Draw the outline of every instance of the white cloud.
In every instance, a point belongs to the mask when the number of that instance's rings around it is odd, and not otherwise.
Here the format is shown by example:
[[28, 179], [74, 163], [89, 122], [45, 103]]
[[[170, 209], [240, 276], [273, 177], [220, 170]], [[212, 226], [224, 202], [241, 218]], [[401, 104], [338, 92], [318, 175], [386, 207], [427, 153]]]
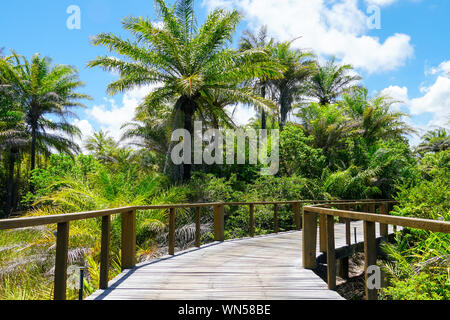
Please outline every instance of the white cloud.
[[410, 115], [418, 117], [427, 113], [432, 114], [432, 119], [425, 124], [409, 123], [422, 133], [437, 126], [442, 127], [447, 127], [450, 119], [450, 79], [449, 75], [444, 73], [447, 64], [444, 62], [438, 67], [429, 70], [436, 70], [436, 72], [428, 72], [428, 74], [436, 74], [440, 73], [431, 85], [427, 86], [422, 85], [420, 89], [422, 96], [414, 98], [409, 97], [407, 87], [391, 86], [381, 91], [381, 93], [386, 94], [395, 99], [403, 101], [404, 103], [395, 105], [394, 108], [399, 109], [402, 105], [408, 108]]
[[[413, 99], [409, 102], [409, 106], [410, 110], [413, 115], [417, 115], [426, 112], [434, 113], [436, 122], [440, 122], [444, 123], [447, 121], [450, 116], [450, 77], [438, 76], [436, 82], [425, 90], [425, 95], [421, 97]], [[441, 120], [446, 120], [446, 121], [438, 121]]]
[[[283, 41], [302, 36], [299, 40], [295, 41], [292, 45], [300, 48], [313, 50], [317, 55], [333, 55], [347, 63], [370, 73], [384, 72], [396, 69], [404, 65], [407, 59], [413, 56], [414, 50], [410, 42], [411, 38], [405, 34], [397, 33], [388, 37], [383, 41], [376, 37], [366, 35], [369, 30], [367, 23], [369, 17], [358, 5], [358, 0], [339, 0], [333, 1], [317, 0], [313, 1], [309, 0], [222, 0], [208, 1], [204, 0], [203, 4], [211, 9], [220, 4], [228, 8], [232, 6], [243, 12], [250, 28], [256, 29], [261, 25], [266, 25], [273, 36]], [[374, 0], [370, 3], [376, 3], [387, 5], [395, 1], [389, 0]]]
[[249, 106], [245, 106], [241, 104], [239, 104], [235, 106], [228, 106], [227, 105], [226, 110], [231, 117], [235, 123], [235, 124], [239, 126], [247, 124], [252, 117], [253, 119], [256, 115], [256, 113], [253, 107]]
[[387, 6], [392, 4], [398, 0], [365, 0], [365, 2], [369, 5]]
[[124, 123], [129, 122], [134, 118], [136, 109], [145, 97], [147, 95], [157, 87], [154, 85], [149, 85], [147, 86], [143, 86], [126, 92], [123, 96], [121, 105], [117, 105], [115, 100], [105, 98], [105, 104], [100, 105], [96, 105], [92, 108], [86, 111], [88, 116], [92, 117], [89, 121], [84, 119], [82, 122], [86, 121], [86, 122], [93, 121], [97, 122], [102, 130], [108, 131], [110, 136], [117, 140], [121, 137], [123, 131], [121, 127]]
[[449, 61], [445, 61], [441, 63], [438, 67], [432, 67], [428, 69], [425, 71], [425, 75], [434, 75], [438, 74], [445, 75], [450, 75], [450, 59]]
[[399, 111], [401, 106], [407, 104], [409, 100], [408, 95], [408, 87], [390, 86], [389, 87], [382, 90], [380, 94], [388, 96], [393, 99], [399, 102], [397, 103], [396, 103], [391, 106], [394, 112], [395, 111]]

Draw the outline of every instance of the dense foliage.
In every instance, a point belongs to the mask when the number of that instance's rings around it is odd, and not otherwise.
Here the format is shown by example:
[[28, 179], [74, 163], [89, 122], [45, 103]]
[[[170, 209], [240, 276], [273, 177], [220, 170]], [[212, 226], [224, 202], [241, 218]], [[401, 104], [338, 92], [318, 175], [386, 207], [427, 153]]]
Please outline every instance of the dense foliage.
[[[0, 60], [0, 175], [1, 217], [48, 215], [134, 205], [193, 202], [288, 200], [301, 199], [397, 199], [394, 215], [450, 220], [450, 163], [449, 136], [444, 128], [426, 133], [417, 149], [412, 149], [406, 138], [415, 131], [407, 125], [404, 114], [392, 110], [393, 99], [382, 95], [370, 96], [349, 65], [339, 65], [333, 58], [321, 65], [311, 52], [293, 49], [293, 41], [280, 43], [268, 38], [266, 27], [257, 34], [245, 31], [238, 50], [231, 49], [233, 35], [241, 18], [238, 12], [219, 9], [212, 12], [203, 25], [197, 26], [192, 0], [180, 0], [171, 8], [162, 0], [155, 1], [161, 23], [153, 23], [147, 18], [129, 17], [123, 21], [124, 28], [135, 37], [136, 42], [122, 39], [110, 33], [101, 33], [93, 41], [93, 45], [102, 45], [119, 54], [124, 59], [108, 56], [98, 57], [88, 64], [119, 73], [120, 79], [107, 86], [112, 94], [146, 84], [158, 85], [146, 97], [137, 110], [133, 122], [123, 124], [124, 134], [117, 142], [104, 131], [99, 131], [78, 145], [70, 138], [81, 133], [68, 119], [72, 114], [71, 107], [82, 106], [79, 100], [90, 97], [76, 92], [82, 83], [73, 67], [51, 64], [50, 59], [34, 55], [30, 61], [14, 53]], [[261, 176], [262, 163], [177, 166], [172, 163], [170, 133], [177, 128], [184, 128], [191, 132], [194, 120], [203, 120], [204, 129], [246, 128], [279, 130], [279, 170], [276, 175]], [[396, 235], [396, 243], [384, 247], [390, 259], [385, 266], [391, 284], [382, 291], [385, 299], [450, 299], [448, 271], [450, 255], [450, 238], [446, 235], [406, 229]], [[55, 226], [0, 231], [0, 299], [47, 299], [51, 297], [53, 265], [55, 250]], [[69, 261], [70, 266], [87, 266], [88, 272], [84, 294], [92, 293], [99, 283], [100, 220], [90, 219], [71, 223]], [[165, 210], [138, 211], [137, 220], [137, 243], [139, 260], [151, 259], [166, 251], [168, 214]], [[225, 224], [226, 238], [248, 236], [248, 207], [227, 207]], [[195, 233], [194, 215], [187, 210], [177, 212], [176, 246], [181, 249], [192, 245]], [[120, 272], [120, 217], [112, 220], [112, 250], [111, 277]], [[230, 107], [238, 103], [257, 110], [257, 117], [241, 128], [233, 122]], [[256, 234], [266, 234], [273, 230], [272, 207], [255, 208]], [[212, 212], [202, 211], [202, 243], [212, 241]], [[279, 206], [279, 231], [293, 229], [291, 210], [288, 206]], [[247, 143], [245, 150], [247, 160], [251, 148]], [[70, 298], [76, 298], [76, 290], [70, 289]]]

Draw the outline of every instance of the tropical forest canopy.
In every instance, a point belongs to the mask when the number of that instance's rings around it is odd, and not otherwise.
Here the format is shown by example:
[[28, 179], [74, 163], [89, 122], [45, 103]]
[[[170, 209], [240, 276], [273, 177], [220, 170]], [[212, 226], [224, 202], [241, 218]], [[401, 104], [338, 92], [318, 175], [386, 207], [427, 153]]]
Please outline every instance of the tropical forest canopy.
[[[235, 10], [216, 9], [200, 24], [196, 19], [192, 0], [179, 0], [173, 7], [161, 0], [155, 0], [160, 22], [144, 17], [126, 17], [121, 23], [131, 38], [126, 39], [107, 32], [98, 34], [92, 41], [92, 45], [105, 48], [105, 54], [87, 62], [88, 67], [118, 74], [119, 78], [106, 88], [111, 95], [151, 84], [154, 89], [148, 93], [136, 110], [134, 121], [123, 124], [123, 135], [118, 142], [108, 132], [100, 131], [86, 138], [70, 120], [76, 117], [75, 108], [83, 107], [90, 96], [82, 91], [83, 83], [74, 67], [52, 63], [51, 58], [38, 54], [26, 58], [15, 51], [3, 52], [0, 61], [0, 179], [1, 217], [56, 214], [134, 205], [192, 202], [288, 200], [307, 199], [396, 199], [399, 203], [392, 214], [450, 221], [450, 157], [448, 128], [436, 128], [423, 135], [417, 148], [409, 146], [408, 137], [419, 132], [408, 125], [408, 115], [394, 110], [395, 100], [385, 95], [371, 95], [351, 66], [341, 64], [333, 58], [321, 63], [313, 52], [293, 48], [293, 41], [281, 42], [268, 36], [267, 28], [244, 32], [236, 49], [231, 45], [242, 16]], [[382, 297], [398, 299], [450, 299], [448, 274], [450, 239], [447, 235], [414, 230], [405, 230], [397, 235], [395, 244], [385, 246], [391, 260], [385, 266], [392, 280]], [[202, 121], [204, 129], [258, 129], [279, 130], [279, 172], [275, 175], [262, 176], [259, 171], [265, 164], [173, 164], [170, 155], [176, 142], [170, 141], [173, 130], [182, 128], [193, 134], [194, 121]], [[0, 298], [49, 298], [51, 287], [50, 271], [55, 237], [49, 228], [0, 233]], [[76, 222], [71, 229], [71, 263], [90, 267], [85, 294], [92, 292], [98, 283], [100, 224], [94, 220]], [[138, 255], [141, 260], [155, 257], [167, 243], [167, 211], [143, 211], [138, 215], [137, 228]], [[246, 208], [228, 208], [225, 230], [227, 238], [248, 236]], [[186, 248], [194, 239], [193, 214], [181, 211], [177, 220], [177, 246]], [[117, 219], [112, 222], [114, 261], [111, 274], [120, 273], [120, 223]], [[255, 109], [257, 116], [244, 126], [236, 126], [232, 110], [239, 104]], [[257, 208], [256, 213], [256, 234], [270, 233], [272, 221], [269, 208]], [[202, 222], [202, 242], [211, 241], [211, 217], [205, 213]], [[289, 209], [280, 212], [280, 230], [290, 230], [292, 224]], [[82, 145], [75, 143], [74, 138], [82, 138]]]

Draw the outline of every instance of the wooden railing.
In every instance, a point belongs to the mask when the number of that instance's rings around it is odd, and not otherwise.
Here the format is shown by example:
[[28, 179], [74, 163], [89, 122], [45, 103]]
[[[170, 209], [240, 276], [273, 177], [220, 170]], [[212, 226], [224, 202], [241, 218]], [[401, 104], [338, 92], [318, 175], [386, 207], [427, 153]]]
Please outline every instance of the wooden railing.
[[[121, 263], [122, 269], [129, 269], [136, 266], [136, 212], [144, 210], [169, 210], [168, 227], [169, 232], [168, 251], [171, 256], [175, 254], [175, 233], [176, 211], [180, 209], [193, 208], [195, 212], [196, 229], [195, 246], [200, 247], [201, 243], [200, 238], [201, 208], [213, 208], [214, 241], [224, 241], [224, 206], [249, 206], [249, 232], [252, 238], [255, 233], [255, 206], [273, 205], [274, 232], [278, 233], [279, 229], [278, 216], [279, 205], [292, 205], [293, 223], [296, 230], [300, 230], [303, 223], [303, 263], [305, 268], [313, 269], [316, 265], [316, 253], [317, 221], [316, 216], [320, 215], [320, 250], [328, 253], [326, 259], [331, 259], [329, 264], [328, 281], [330, 289], [335, 288], [335, 279], [333, 284], [333, 275], [335, 275], [335, 264], [333, 257], [334, 245], [333, 216], [338, 216], [344, 219], [347, 225], [347, 237], [350, 238], [349, 219], [364, 220], [365, 229], [365, 241], [367, 245], [368, 259], [366, 265], [373, 262], [374, 232], [374, 223], [379, 222], [382, 226], [382, 234], [387, 234], [387, 224], [410, 227], [442, 232], [450, 232], [450, 223], [446, 222], [420, 219], [408, 218], [349, 211], [350, 207], [356, 209], [362, 205], [364, 211], [375, 212], [375, 206], [379, 206], [381, 214], [388, 212], [388, 201], [360, 200], [356, 201], [344, 200], [300, 200], [296, 201], [248, 202], [177, 204], [139, 206], [46, 216], [8, 219], [0, 220], [0, 230], [14, 229], [53, 224], [57, 224], [54, 284], [54, 299], [59, 300], [66, 299], [66, 288], [70, 222], [80, 220], [98, 218], [102, 218], [101, 229], [100, 275], [99, 288], [105, 290], [108, 286], [108, 276], [110, 248], [111, 215], [121, 214]], [[313, 206], [303, 206], [303, 221], [301, 217], [301, 207], [305, 204], [317, 204]], [[323, 207], [339, 206], [340, 210]]]
[[334, 200], [302, 200], [300, 201], [245, 202], [181, 204], [155, 205], [126, 207], [86, 212], [34, 217], [18, 218], [0, 220], [0, 230], [14, 229], [53, 224], [57, 224], [55, 268], [54, 279], [54, 300], [66, 300], [67, 265], [69, 242], [69, 224], [73, 221], [96, 218], [102, 218], [101, 229], [100, 277], [99, 288], [105, 290], [108, 286], [108, 276], [110, 248], [111, 215], [121, 214], [121, 269], [130, 269], [136, 265], [136, 212], [142, 210], [169, 210], [168, 228], [169, 232], [168, 253], [173, 256], [175, 252], [175, 221], [177, 209], [196, 208], [196, 234], [195, 245], [200, 248], [200, 232], [201, 208], [212, 207], [214, 219], [214, 241], [224, 241], [224, 206], [249, 206], [249, 222], [250, 236], [253, 237], [255, 232], [255, 225], [254, 210], [257, 205], [274, 205], [274, 232], [278, 234], [278, 206], [292, 204], [293, 222], [297, 230], [301, 230], [301, 205], [336, 202], [341, 202]]
[[[303, 238], [302, 243], [303, 267], [307, 269], [315, 269], [317, 261], [316, 257], [317, 223], [319, 219], [319, 243], [320, 251], [326, 253], [327, 263], [327, 280], [329, 289], [336, 290], [336, 259], [334, 229], [334, 217], [337, 217], [346, 224], [346, 244], [350, 246], [350, 220], [362, 220], [364, 233], [364, 255], [365, 287], [366, 299], [371, 300], [377, 299], [377, 289], [369, 289], [367, 285], [368, 275], [367, 268], [372, 265], [376, 265], [377, 252], [376, 245], [376, 233], [375, 224], [379, 222], [380, 234], [383, 238], [388, 236], [388, 225], [393, 225], [395, 230], [397, 226], [420, 229], [435, 232], [450, 233], [450, 222], [416, 218], [393, 216], [389, 216], [389, 207], [396, 203], [393, 201], [368, 201], [364, 202], [348, 202], [321, 204], [303, 207]], [[348, 272], [348, 257], [341, 260], [347, 270], [343, 272]], [[378, 215], [376, 210], [378, 207]], [[329, 207], [335, 207], [335, 209]]]

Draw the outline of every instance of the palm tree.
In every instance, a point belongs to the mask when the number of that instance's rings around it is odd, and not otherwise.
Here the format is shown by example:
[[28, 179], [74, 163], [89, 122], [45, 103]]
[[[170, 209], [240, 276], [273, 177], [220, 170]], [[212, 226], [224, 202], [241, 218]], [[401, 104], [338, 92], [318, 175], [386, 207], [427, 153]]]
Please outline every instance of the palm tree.
[[[7, 190], [6, 203], [4, 211], [5, 216], [9, 216], [13, 208], [14, 190], [14, 169], [19, 153], [28, 144], [28, 139], [26, 134], [24, 120], [25, 116], [20, 107], [14, 99], [9, 85], [0, 82], [0, 150], [7, 154], [8, 162], [8, 169]], [[0, 63], [6, 62], [5, 60]]]
[[[258, 49], [268, 50], [271, 46], [274, 40], [269, 38], [266, 25], [262, 25], [257, 33], [254, 33], [249, 30], [244, 31], [242, 36], [240, 40], [239, 49], [241, 51], [249, 50]], [[253, 84], [254, 89], [259, 92], [262, 98], [266, 98], [267, 92], [269, 88], [269, 81], [265, 78], [260, 79], [256, 79]], [[267, 129], [267, 112], [270, 111], [263, 107], [264, 108], [257, 108], [257, 110], [260, 114], [261, 122], [261, 129]]]
[[417, 148], [417, 152], [423, 154], [429, 152], [436, 152], [448, 150], [450, 145], [450, 136], [444, 128], [436, 128], [438, 129], [430, 130], [421, 137], [422, 141]]
[[283, 73], [283, 78], [270, 81], [271, 87], [276, 100], [279, 105], [279, 118], [278, 120], [281, 131], [286, 122], [288, 114], [292, 111], [292, 105], [295, 101], [299, 101], [304, 93], [305, 83], [311, 73], [313, 64], [311, 58], [312, 54], [308, 52], [303, 52], [299, 50], [292, 50], [290, 47], [293, 41], [291, 41], [280, 43], [273, 47], [272, 52], [272, 56], [278, 60], [285, 67], [285, 71]]
[[324, 65], [316, 64], [313, 70], [313, 72], [308, 85], [309, 96], [316, 100], [322, 105], [328, 104], [336, 102], [340, 95], [350, 89], [355, 87], [355, 82], [363, 78], [359, 77], [361, 76], [348, 74], [353, 70], [352, 66], [347, 64], [341, 66], [335, 63], [335, 58], [333, 58]]
[[77, 93], [73, 91], [84, 84], [78, 80], [77, 70], [72, 67], [63, 65], [51, 66], [51, 60], [46, 57], [42, 58], [38, 53], [32, 56], [31, 61], [14, 53], [7, 59], [15, 63], [2, 63], [0, 67], [0, 81], [9, 85], [12, 91], [25, 113], [25, 123], [27, 132], [31, 136], [30, 153], [31, 162], [30, 166], [31, 170], [35, 169], [36, 152], [40, 151], [48, 156], [53, 148], [60, 152], [72, 153], [79, 151], [79, 146], [73, 142], [72, 137], [80, 134], [79, 129], [68, 122], [68, 117], [77, 115], [70, 110], [73, 107], [85, 107], [78, 100], [91, 98], [86, 95]]
[[[90, 62], [89, 67], [101, 66], [104, 70], [119, 72], [120, 79], [108, 85], [108, 92], [112, 94], [139, 86], [151, 84], [162, 85], [148, 94], [142, 106], [150, 108], [174, 101], [174, 113], [180, 113], [184, 128], [193, 135], [193, 120], [202, 107], [204, 114], [210, 114], [214, 109], [205, 104], [204, 97], [219, 93], [234, 97], [235, 102], [252, 104], [265, 109], [273, 104], [257, 95], [248, 87], [242, 86], [243, 82], [256, 78], [281, 77], [278, 65], [267, 58], [266, 52], [258, 49], [236, 52], [225, 47], [231, 38], [241, 17], [237, 11], [228, 12], [222, 9], [215, 9], [208, 17], [206, 22], [198, 29], [196, 23], [193, 0], [178, 0], [173, 8], [168, 7], [163, 0], [154, 0], [163, 25], [152, 24], [147, 17], [129, 17], [123, 21], [124, 28], [132, 33], [138, 42], [122, 39], [112, 34], [100, 33], [93, 41], [93, 45], [102, 45], [126, 57], [127, 61], [112, 57], [104, 56]], [[191, 163], [185, 163], [182, 167], [184, 180], [189, 180], [191, 173]]]
[[121, 127], [125, 130], [120, 141], [126, 141], [129, 145], [141, 148], [156, 154], [163, 164], [164, 168], [163, 171], [166, 173], [170, 148], [170, 132], [172, 128], [173, 116], [171, 108], [168, 105], [158, 106], [152, 109], [148, 109], [139, 110], [132, 122], [126, 123]]
[[317, 103], [312, 103], [308, 106], [300, 109], [296, 116], [300, 118], [303, 129], [306, 135], [313, 137], [313, 145], [317, 148], [321, 148], [328, 157], [330, 168], [335, 163], [335, 159], [337, 154], [337, 150], [342, 149], [346, 138], [352, 137], [354, 134], [362, 133], [358, 123], [343, 113], [336, 105], [332, 104], [321, 105]]
[[117, 162], [114, 156], [115, 151], [118, 149], [118, 145], [116, 141], [112, 138], [108, 136], [108, 132], [101, 130], [96, 132], [91, 136], [86, 139], [84, 146], [87, 150], [93, 154], [95, 158], [105, 163], [108, 162]]
[[407, 114], [400, 112], [393, 112], [390, 109], [393, 104], [398, 102], [387, 96], [379, 95], [373, 98], [369, 98], [367, 88], [360, 87], [353, 90], [349, 93], [343, 95], [343, 98], [340, 104], [343, 110], [353, 119], [358, 122], [362, 130], [361, 136], [368, 145], [371, 145], [380, 139], [384, 140], [400, 138], [407, 134], [414, 133], [415, 130], [402, 121], [402, 117], [406, 117]]

